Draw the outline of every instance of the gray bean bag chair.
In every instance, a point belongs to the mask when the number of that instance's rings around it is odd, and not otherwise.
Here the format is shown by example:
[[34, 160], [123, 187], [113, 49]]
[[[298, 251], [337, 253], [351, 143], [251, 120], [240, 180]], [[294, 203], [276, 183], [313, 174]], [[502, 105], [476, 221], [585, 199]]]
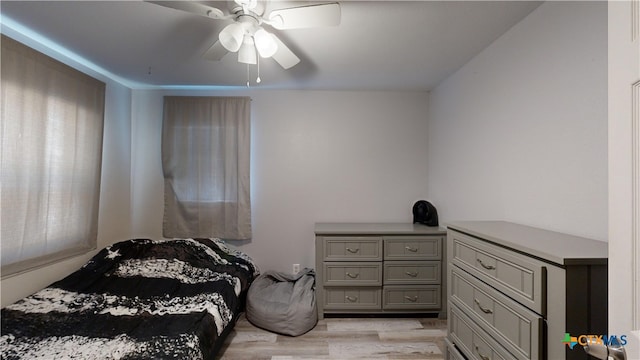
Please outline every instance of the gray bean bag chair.
[[276, 333], [294, 336], [302, 335], [316, 326], [317, 322], [317, 315], [315, 291], [315, 273], [313, 269], [306, 268], [294, 275], [276, 272], [266, 272], [254, 280], [248, 291], [246, 306], [246, 316], [249, 321], [256, 326]]

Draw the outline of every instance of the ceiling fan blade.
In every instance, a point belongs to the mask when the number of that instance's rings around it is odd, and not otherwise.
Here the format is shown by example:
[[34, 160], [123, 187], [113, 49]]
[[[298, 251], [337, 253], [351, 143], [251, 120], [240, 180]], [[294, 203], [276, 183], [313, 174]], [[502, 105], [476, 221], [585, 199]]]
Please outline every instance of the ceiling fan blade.
[[228, 52], [228, 50], [221, 44], [219, 40], [218, 40], [203, 54], [203, 58], [213, 61], [218, 61], [222, 59]]
[[280, 30], [332, 26], [339, 25], [341, 20], [341, 11], [339, 3], [330, 3], [326, 4], [313, 5], [273, 10], [269, 15], [267, 22], [275, 28]]
[[277, 51], [272, 57], [275, 61], [279, 63], [284, 69], [288, 69], [294, 66], [300, 62], [300, 59], [280, 40], [277, 36], [273, 35], [273, 39], [277, 42]]
[[229, 15], [225, 15], [223, 11], [217, 8], [200, 3], [191, 1], [152, 1], [144, 0], [146, 2], [165, 7], [199, 15], [216, 19], [225, 19], [230, 17]]

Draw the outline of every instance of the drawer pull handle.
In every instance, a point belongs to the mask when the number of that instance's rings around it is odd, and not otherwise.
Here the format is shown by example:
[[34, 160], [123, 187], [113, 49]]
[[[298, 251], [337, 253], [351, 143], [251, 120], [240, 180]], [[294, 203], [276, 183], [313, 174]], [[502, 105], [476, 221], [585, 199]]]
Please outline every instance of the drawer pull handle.
[[408, 296], [404, 296], [404, 300], [405, 299], [411, 302], [417, 302], [418, 298], [418, 296], [412, 296], [414, 297]]
[[418, 273], [416, 272], [407, 272], [409, 271], [405, 272], [405, 274], [411, 277], [415, 277], [414, 278], [418, 276]]
[[351, 302], [356, 302], [358, 301], [358, 297], [356, 296], [357, 297], [347, 296], [349, 295], [345, 296], [346, 300], [347, 300]]
[[358, 253], [360, 249], [358, 248], [354, 249], [347, 247], [346, 249], [349, 253], [353, 253], [354, 254]]
[[484, 268], [488, 270], [492, 270], [496, 269], [496, 267], [491, 265], [487, 265], [483, 263], [481, 259], [477, 259], [477, 262], [481, 264], [480, 265]]
[[411, 252], [417, 252], [418, 250], [417, 248], [413, 248], [409, 246], [405, 246], [405, 249]]
[[359, 273], [354, 274], [347, 272], [346, 275], [350, 278], [355, 279], [359, 277]]
[[492, 310], [488, 308], [484, 308], [481, 304], [479, 300], [474, 298], [474, 302], [476, 303], [480, 310], [486, 314], [492, 314], [493, 312]]
[[475, 344], [475, 349], [478, 354], [482, 360], [490, 360], [490, 357], [487, 356], [482, 354], [480, 351], [479, 347], [476, 345]]

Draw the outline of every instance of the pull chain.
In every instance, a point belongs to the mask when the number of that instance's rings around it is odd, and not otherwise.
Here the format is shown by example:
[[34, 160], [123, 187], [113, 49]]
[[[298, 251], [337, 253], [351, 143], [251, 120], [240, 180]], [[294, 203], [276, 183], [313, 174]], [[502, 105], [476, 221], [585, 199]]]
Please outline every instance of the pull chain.
[[250, 73], [249, 64], [247, 64], [247, 80], [246, 85], [248, 89], [250, 86]]
[[256, 82], [258, 85], [261, 81], [260, 74], [260, 56], [257, 56], [257, 77]]

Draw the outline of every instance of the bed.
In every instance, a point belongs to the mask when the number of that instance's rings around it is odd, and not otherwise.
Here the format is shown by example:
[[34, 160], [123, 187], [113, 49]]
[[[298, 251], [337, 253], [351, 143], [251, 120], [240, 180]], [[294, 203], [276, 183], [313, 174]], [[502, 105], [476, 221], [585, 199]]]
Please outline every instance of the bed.
[[111, 245], [100, 251], [81, 268], [63, 279], [36, 293], [2, 309], [1, 315], [0, 352], [2, 359], [56, 359], [60, 358], [91, 359], [213, 359], [242, 311], [247, 290], [259, 271], [253, 261], [244, 253], [231, 249], [218, 239], [190, 239], [166, 240], [132, 239]]

